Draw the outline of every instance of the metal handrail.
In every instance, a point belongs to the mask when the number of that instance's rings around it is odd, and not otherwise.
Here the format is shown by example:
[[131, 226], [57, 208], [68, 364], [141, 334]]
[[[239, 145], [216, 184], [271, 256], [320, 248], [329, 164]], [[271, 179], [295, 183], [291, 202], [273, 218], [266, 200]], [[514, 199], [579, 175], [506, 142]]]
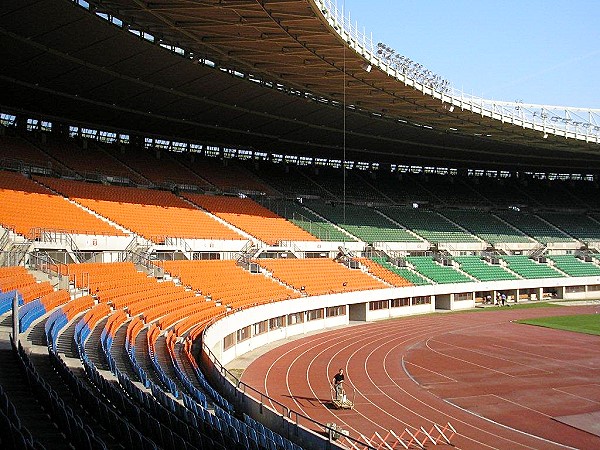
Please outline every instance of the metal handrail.
[[[430, 72], [418, 63], [419, 72], [406, 70], [406, 66], [397, 62], [392, 56], [394, 51], [381, 43], [374, 44], [372, 34], [368, 37], [365, 31], [360, 30], [357, 22], [353, 24], [349, 12], [338, 8], [337, 1], [327, 0], [312, 0], [325, 19], [346, 42], [366, 59], [365, 64], [375, 65], [391, 76], [447, 104], [447, 110], [452, 113], [455, 107], [528, 129], [540, 131], [541, 137], [547, 138], [549, 134], [567, 138], [572, 138], [589, 142], [600, 143], [600, 109], [525, 103], [521, 101], [511, 102], [487, 99], [470, 94], [456, 88], [450, 83], [429, 83], [418, 74]], [[389, 51], [382, 51], [382, 47]]]
[[[204, 342], [204, 331], [202, 337], [202, 347], [209, 359], [224, 379], [230, 382], [243, 395], [247, 395], [251, 393], [257, 394], [254, 398], [260, 402], [261, 406], [271, 409], [280, 414], [282, 418], [287, 418], [296, 426], [302, 427], [300, 420], [313, 424], [328, 432], [331, 431], [335, 432], [335, 429], [312, 418], [292, 409], [240, 380], [222, 364]], [[343, 437], [364, 449], [369, 449], [376, 450], [376, 447], [357, 439], [347, 436]], [[214, 318], [206, 325], [205, 330], [223, 317], [219, 316]], [[273, 408], [268, 405], [267, 402], [271, 404]], [[282, 412], [277, 411], [278, 407]]]

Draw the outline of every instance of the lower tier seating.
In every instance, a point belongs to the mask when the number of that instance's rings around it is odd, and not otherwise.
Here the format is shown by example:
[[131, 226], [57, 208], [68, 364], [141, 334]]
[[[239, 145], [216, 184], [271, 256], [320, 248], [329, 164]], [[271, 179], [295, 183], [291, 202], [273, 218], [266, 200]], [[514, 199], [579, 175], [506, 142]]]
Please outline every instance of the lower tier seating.
[[481, 281], [510, 280], [515, 280], [519, 278], [507, 270], [500, 266], [487, 263], [479, 257], [475, 256], [456, 256], [458, 257], [453, 257], [454, 261], [458, 262], [461, 270]]
[[396, 274], [412, 283], [414, 285], [425, 285], [432, 284], [422, 276], [408, 268], [404, 267], [400, 267], [391, 263], [382, 257], [373, 257], [372, 260], [386, 269], [395, 274]]
[[525, 256], [517, 255], [512, 255], [508, 256], [504, 255], [499, 257], [506, 262], [510, 270], [525, 278], [544, 278], [561, 277], [565, 275], [546, 264], [537, 262]]
[[310, 295], [320, 295], [361, 290], [388, 288], [386, 284], [356, 269], [350, 269], [345, 266], [330, 259], [313, 258], [315, 259], [259, 259], [255, 261], [269, 271], [273, 277], [301, 292]]
[[585, 276], [600, 276], [600, 266], [591, 262], [585, 262], [572, 255], [554, 255], [548, 257], [558, 269], [570, 276], [578, 277]]
[[406, 260], [416, 268], [414, 269], [429, 279], [437, 283], [445, 284], [450, 283], [456, 283], [469, 282], [474, 281], [451, 266], [444, 266], [437, 263], [430, 257], [414, 256], [416, 257], [407, 257]]

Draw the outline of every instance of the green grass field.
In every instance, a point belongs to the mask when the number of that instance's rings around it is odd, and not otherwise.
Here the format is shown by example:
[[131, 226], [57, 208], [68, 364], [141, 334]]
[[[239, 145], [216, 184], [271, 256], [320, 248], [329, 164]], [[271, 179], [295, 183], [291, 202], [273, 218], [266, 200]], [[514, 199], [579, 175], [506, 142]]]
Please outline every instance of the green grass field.
[[[545, 308], [549, 308], [562, 307], [562, 305], [546, 302], [538, 302], [534, 303], [511, 303], [509, 308], [518, 309], [524, 309]], [[508, 307], [500, 307], [497, 309], [503, 309]], [[489, 309], [496, 310], [491, 308]]]
[[519, 323], [538, 326], [589, 334], [600, 335], [600, 314], [592, 314], [590, 315], [582, 315], [562, 316], [542, 318], [531, 319], [516, 321]]

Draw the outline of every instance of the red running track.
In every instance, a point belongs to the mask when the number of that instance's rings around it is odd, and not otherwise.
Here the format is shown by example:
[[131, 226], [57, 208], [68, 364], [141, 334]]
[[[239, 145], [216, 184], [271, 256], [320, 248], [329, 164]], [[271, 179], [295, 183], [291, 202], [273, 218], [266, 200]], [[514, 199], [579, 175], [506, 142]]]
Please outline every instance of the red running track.
[[[508, 309], [467, 313], [435, 314], [351, 326], [306, 337], [287, 343], [261, 356], [244, 371], [242, 381], [293, 409], [322, 423], [333, 422], [350, 431], [352, 437], [384, 435], [391, 429], [399, 434], [406, 428], [414, 431], [422, 426], [429, 431], [434, 422], [442, 425], [450, 422], [459, 433], [451, 440], [455, 447], [465, 449], [559, 449], [563, 448], [600, 449], [600, 437], [557, 421], [555, 417], [600, 411], [600, 337], [516, 324], [513, 320], [542, 316], [595, 313], [600, 308], [593, 306], [527, 309]], [[355, 410], [336, 410], [331, 408], [330, 381], [339, 368], [345, 368], [347, 391], [355, 390]]]

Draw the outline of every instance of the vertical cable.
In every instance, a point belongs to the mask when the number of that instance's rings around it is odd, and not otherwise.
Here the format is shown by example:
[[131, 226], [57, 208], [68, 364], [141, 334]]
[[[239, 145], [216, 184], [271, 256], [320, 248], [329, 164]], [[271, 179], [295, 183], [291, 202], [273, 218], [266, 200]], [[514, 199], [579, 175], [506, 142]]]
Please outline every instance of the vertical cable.
[[[343, 41], [343, 99], [342, 103], [343, 107], [343, 155], [342, 162], [343, 184], [343, 221], [346, 225], [346, 43]], [[342, 35], [344, 34], [345, 14], [346, 13], [345, 6], [345, 0], [344, 0], [342, 6]], [[344, 235], [344, 249], [345, 247], [345, 233]]]

